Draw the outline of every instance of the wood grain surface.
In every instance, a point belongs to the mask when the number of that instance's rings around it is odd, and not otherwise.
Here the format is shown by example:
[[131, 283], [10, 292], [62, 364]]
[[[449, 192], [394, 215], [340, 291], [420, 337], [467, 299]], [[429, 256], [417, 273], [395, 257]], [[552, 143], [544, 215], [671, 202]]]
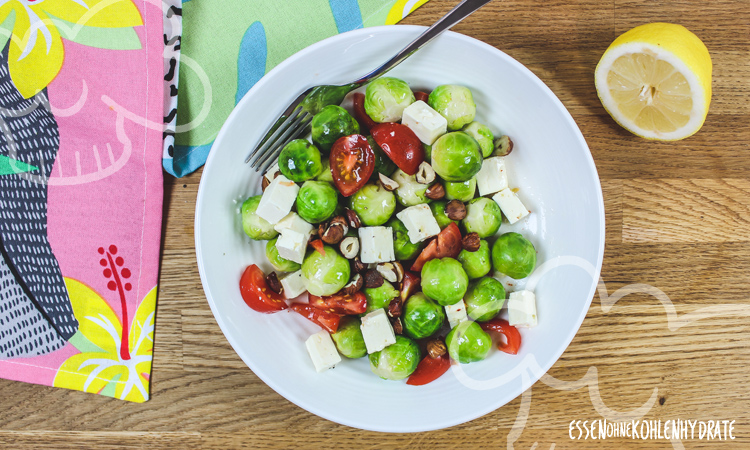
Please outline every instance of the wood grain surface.
[[[180, 180], [166, 177], [163, 242], [151, 400], [139, 405], [87, 394], [0, 380], [0, 448], [71, 449], [358, 448], [389, 449], [563, 449], [750, 448], [750, 178], [750, 2], [746, 0], [567, 0], [495, 0], [454, 29], [498, 47], [531, 69], [555, 92], [575, 118], [589, 145], [601, 177], [606, 207], [607, 233], [601, 288], [572, 344], [547, 374], [521, 397], [477, 420], [441, 431], [415, 434], [381, 434], [353, 429], [323, 420], [288, 402], [260, 381], [232, 351], [208, 308], [199, 280], [193, 241], [193, 216], [200, 171]], [[683, 23], [706, 43], [714, 63], [713, 96], [709, 116], [702, 130], [690, 139], [672, 143], [649, 142], [633, 136], [615, 124], [600, 104], [593, 85], [593, 70], [604, 50], [617, 35], [639, 24], [658, 21]], [[570, 440], [570, 421], [599, 419], [626, 412], [646, 420], [734, 420], [734, 441], [625, 439]], [[455, 0], [432, 0], [404, 22], [429, 25], [455, 5]]]

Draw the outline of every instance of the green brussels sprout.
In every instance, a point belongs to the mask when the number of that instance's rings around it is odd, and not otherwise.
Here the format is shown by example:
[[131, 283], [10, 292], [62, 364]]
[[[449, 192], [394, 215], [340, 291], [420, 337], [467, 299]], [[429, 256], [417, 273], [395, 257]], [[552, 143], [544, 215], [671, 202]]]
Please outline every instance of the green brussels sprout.
[[484, 238], [492, 236], [499, 230], [502, 222], [502, 213], [500, 208], [494, 200], [483, 197], [479, 197], [467, 203], [466, 208], [467, 212], [466, 217], [461, 221], [467, 233], [476, 232], [480, 238]]
[[487, 241], [482, 239], [480, 241], [480, 245], [479, 249], [473, 252], [462, 250], [457, 258], [466, 272], [470, 280], [482, 277], [488, 274], [491, 269], [491, 259], [489, 245]]
[[468, 316], [476, 321], [482, 322], [490, 320], [498, 314], [505, 301], [505, 290], [501, 282], [491, 277], [485, 277], [471, 284], [464, 299]]
[[278, 238], [274, 238], [267, 242], [266, 249], [266, 257], [274, 268], [279, 271], [286, 272], [294, 272], [301, 269], [301, 264], [286, 259], [280, 256], [276, 247], [276, 245]]
[[421, 249], [421, 243], [412, 243], [409, 238], [407, 229], [401, 220], [394, 216], [388, 223], [387, 226], [391, 228], [393, 232], [393, 242], [395, 259], [400, 261], [413, 259], [417, 257]]
[[367, 137], [368, 142], [373, 150], [375, 158], [375, 168], [373, 174], [376, 178], [378, 173], [381, 173], [386, 176], [390, 177], [394, 173], [397, 168], [396, 164], [390, 159], [376, 142], [371, 135]]
[[394, 288], [392, 284], [385, 280], [382, 285], [376, 288], [363, 288], [362, 290], [367, 300], [367, 308], [366, 313], [368, 313], [388, 306], [391, 301], [399, 295], [399, 291]]
[[464, 364], [483, 360], [488, 354], [492, 346], [492, 340], [488, 333], [482, 330], [480, 326], [474, 321], [466, 320], [461, 322], [450, 331], [446, 338], [446, 344], [449, 354], [452, 359]]
[[445, 182], [444, 185], [446, 196], [444, 197], [448, 200], [459, 200], [463, 202], [467, 202], [473, 199], [475, 194], [477, 183], [476, 177], [475, 177], [463, 182]]
[[456, 303], [462, 299], [468, 288], [468, 277], [460, 262], [452, 258], [447, 257], [439, 259], [433, 259], [429, 261], [423, 266], [421, 274], [422, 279], [421, 282], [423, 293], [443, 306], [451, 305]]
[[396, 202], [395, 195], [379, 185], [373, 184], [368, 184], [364, 186], [351, 197], [351, 207], [358, 215], [363, 225], [368, 226], [380, 226], [387, 222], [391, 217], [396, 207]]
[[338, 197], [337, 192], [328, 182], [318, 181], [306, 181], [299, 190], [296, 200], [296, 206], [299, 216], [306, 221], [310, 223], [318, 223], [326, 220], [333, 215], [338, 204]]
[[463, 86], [453, 85], [441, 85], [434, 89], [430, 94], [428, 100], [428, 105], [445, 117], [448, 123], [448, 130], [456, 131], [460, 129], [474, 120], [476, 108], [471, 91], [467, 88]]
[[453, 220], [447, 217], [445, 210], [448, 201], [440, 200], [437, 201], [433, 201], [430, 206], [432, 213], [441, 229], [443, 229], [452, 223], [458, 224], [458, 221]]
[[399, 122], [402, 118], [403, 110], [416, 100], [412, 91], [407, 83], [399, 79], [391, 77], [381, 77], [370, 83], [366, 89], [364, 104], [365, 111], [372, 120], [379, 123], [388, 122]]
[[459, 182], [468, 181], [478, 173], [481, 168], [483, 160], [479, 145], [472, 137], [465, 133], [460, 131], [447, 133], [438, 138], [432, 145], [432, 159], [431, 164], [435, 172], [442, 178], [447, 181], [454, 182]]
[[437, 332], [442, 326], [445, 319], [445, 314], [442, 307], [421, 293], [418, 293], [408, 298], [404, 305], [402, 318], [404, 329], [409, 336], [415, 339], [420, 339], [428, 337]]
[[327, 245], [324, 245], [324, 256], [316, 251], [311, 251], [306, 255], [301, 268], [302, 274], [308, 283], [308, 293], [318, 296], [328, 296], [336, 293], [348, 283], [350, 278], [350, 264], [348, 260], [339, 254], [335, 248]]
[[430, 200], [425, 195], [428, 185], [417, 183], [415, 175], [408, 175], [400, 169], [393, 174], [392, 179], [400, 185], [396, 190], [397, 201], [404, 206], [407, 207], [430, 202]]
[[306, 139], [295, 139], [285, 146], [279, 155], [278, 162], [280, 172], [286, 177], [292, 181], [297, 182], [302, 182], [316, 177], [321, 174], [323, 167], [319, 150]]
[[334, 105], [330, 105], [325, 107], [313, 117], [311, 124], [312, 128], [312, 138], [314, 143], [318, 145], [320, 149], [326, 152], [330, 150], [335, 141], [344, 136], [348, 136], [354, 134], [358, 134], [360, 129], [357, 121], [344, 108]]
[[411, 375], [415, 370], [420, 360], [420, 352], [418, 346], [413, 340], [399, 335], [396, 338], [396, 342], [380, 351], [369, 355], [371, 371], [375, 374], [384, 379], [393, 380], [399, 380], [404, 379]]
[[353, 359], [360, 358], [368, 354], [360, 327], [361, 321], [359, 317], [353, 316], [345, 316], [340, 321], [338, 329], [331, 336], [339, 352], [346, 357]]
[[521, 279], [527, 277], [534, 269], [536, 265], [536, 250], [531, 242], [518, 233], [510, 232], [502, 235], [494, 242], [492, 249], [492, 260], [494, 269], [514, 279]]
[[328, 158], [322, 158], [322, 170], [320, 174], [316, 178], [316, 180], [321, 181], [330, 182], [328, 183], [333, 183], [332, 173], [330, 169], [330, 162]]
[[256, 212], [262, 195], [250, 197], [242, 204], [241, 211], [241, 219], [244, 232], [251, 238], [255, 240], [265, 240], [272, 239], [278, 236], [278, 232], [272, 227], [274, 226], [256, 214]]
[[494, 136], [491, 130], [486, 126], [478, 122], [472, 122], [461, 130], [473, 137], [479, 144], [484, 158], [490, 157], [494, 150]]
[[432, 149], [432, 145], [427, 144], [423, 144], [424, 151], [425, 155], [425, 161], [428, 161], [426, 162], [431, 163], [431, 157]]

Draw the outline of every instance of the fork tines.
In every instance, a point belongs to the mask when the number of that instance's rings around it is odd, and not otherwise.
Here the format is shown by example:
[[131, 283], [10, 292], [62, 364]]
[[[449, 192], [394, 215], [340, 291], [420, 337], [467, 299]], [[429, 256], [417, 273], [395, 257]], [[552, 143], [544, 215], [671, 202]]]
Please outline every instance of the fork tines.
[[251, 167], [258, 172], [264, 171], [273, 164], [281, 151], [289, 142], [300, 137], [312, 121], [312, 115], [300, 106], [298, 106], [286, 117], [281, 117], [279, 121], [268, 131], [258, 147], [250, 153], [245, 162], [251, 162]]

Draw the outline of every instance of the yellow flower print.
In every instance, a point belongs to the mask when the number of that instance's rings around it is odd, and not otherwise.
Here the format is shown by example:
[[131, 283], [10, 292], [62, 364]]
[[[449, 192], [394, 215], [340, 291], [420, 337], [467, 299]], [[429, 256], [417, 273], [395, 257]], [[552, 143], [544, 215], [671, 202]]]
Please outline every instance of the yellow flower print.
[[[131, 0], [0, 0], [0, 22], [3, 26], [4, 36], [0, 41], [4, 44], [10, 38], [9, 58], [8, 56], [10, 76], [20, 93], [26, 98], [30, 98], [46, 87], [58, 74], [62, 66], [64, 58], [64, 49], [61, 34], [67, 38], [75, 40], [75, 36], [85, 30], [108, 28], [123, 28], [143, 25], [140, 13]], [[6, 29], [12, 30], [9, 34]]]

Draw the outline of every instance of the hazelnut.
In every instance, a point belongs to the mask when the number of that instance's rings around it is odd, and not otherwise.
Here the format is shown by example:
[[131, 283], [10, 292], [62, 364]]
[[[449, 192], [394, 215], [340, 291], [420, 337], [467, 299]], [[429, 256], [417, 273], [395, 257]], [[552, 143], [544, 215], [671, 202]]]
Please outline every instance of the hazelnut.
[[340, 293], [347, 295], [353, 294], [361, 290], [363, 286], [363, 280], [362, 276], [357, 272], [352, 278], [349, 283], [346, 284], [340, 291]]
[[395, 318], [390, 318], [391, 324], [396, 335], [402, 335], [403, 333], [403, 326], [401, 320], [397, 317], [393, 317]]
[[443, 185], [439, 183], [435, 183], [430, 186], [425, 192], [425, 196], [430, 199], [434, 200], [438, 200], [444, 198], [446, 194], [445, 189]]
[[481, 242], [478, 233], [472, 232], [463, 237], [462, 241], [462, 245], [463, 249], [468, 251], [473, 252], [477, 251], [480, 247]]
[[262, 192], [270, 185], [271, 181], [281, 174], [279, 168], [278, 163], [276, 163], [270, 168], [269, 168], [262, 178]]
[[349, 227], [353, 229], [357, 229], [362, 226], [361, 221], [356, 212], [350, 209], [346, 208], [345, 209], [345, 215], [348, 222]]
[[283, 291], [283, 287], [280, 282], [276, 273], [271, 271], [266, 277], [266, 283], [269, 289], [278, 294], [281, 294]]
[[442, 341], [438, 339], [434, 339], [429, 341], [426, 346], [428, 354], [432, 358], [438, 358], [445, 354], [446, 354], [447, 350], [446, 346]]
[[340, 244], [340, 250], [343, 256], [348, 259], [352, 259], [356, 257], [359, 253], [360, 246], [359, 239], [352, 236], [350, 236], [343, 239]]
[[342, 216], [336, 216], [326, 224], [321, 224], [319, 227], [319, 233], [321, 238], [325, 243], [335, 245], [340, 243], [343, 239], [348, 231], [347, 220]]
[[436, 176], [435, 172], [431, 165], [424, 160], [420, 165], [416, 174], [416, 181], [421, 184], [425, 184], [426, 185], [431, 183], [435, 180]]
[[392, 283], [400, 283], [403, 279], [404, 274], [404, 270], [402, 266], [399, 262], [395, 261], [395, 262], [382, 263], [377, 265], [376, 270], [388, 281]]
[[360, 273], [364, 272], [367, 268], [367, 267], [368, 266], [361, 262], [360, 258], [356, 255], [352, 260], [351, 267], [352, 271], [356, 273]]
[[466, 216], [466, 207], [461, 201], [457, 200], [452, 200], [445, 206], [445, 214], [449, 219], [458, 221], [463, 220]]
[[262, 192], [264, 192], [270, 183], [270, 182], [265, 176], [263, 177], [262, 178]]
[[383, 285], [384, 281], [383, 277], [377, 270], [373, 269], [369, 269], [364, 272], [364, 287], [369, 288], [377, 288]]
[[392, 299], [388, 306], [387, 311], [388, 316], [393, 317], [401, 317], [403, 310], [403, 304], [399, 297]]
[[494, 146], [494, 150], [491, 156], [506, 156], [512, 152], [514, 145], [511, 139], [506, 135], [496, 138], [493, 142]]
[[379, 179], [380, 183], [385, 190], [389, 191], [393, 191], [398, 188], [399, 188], [399, 184], [390, 178], [381, 173], [379, 173]]

